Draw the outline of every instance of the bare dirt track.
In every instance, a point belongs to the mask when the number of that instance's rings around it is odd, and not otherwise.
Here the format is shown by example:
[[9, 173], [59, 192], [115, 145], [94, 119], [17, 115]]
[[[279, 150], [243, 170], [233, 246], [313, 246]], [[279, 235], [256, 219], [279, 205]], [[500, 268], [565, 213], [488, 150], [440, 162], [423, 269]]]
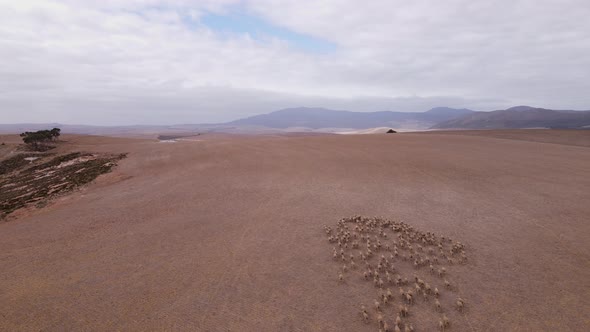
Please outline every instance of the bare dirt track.
[[[332, 257], [332, 245], [327, 242], [322, 225], [334, 225], [340, 218], [354, 215], [383, 216], [399, 219], [413, 226], [461, 241], [469, 248], [470, 262], [449, 272], [468, 305], [463, 315], [447, 309], [453, 321], [449, 331], [590, 331], [590, 152], [588, 131], [561, 133], [556, 140], [552, 131], [524, 132], [526, 139], [489, 131], [475, 135], [463, 133], [410, 133], [393, 135], [254, 137], [213, 137], [175, 143], [94, 137], [69, 137], [64, 148], [90, 152], [129, 153], [117, 168], [94, 183], [43, 208], [0, 224], [0, 331], [125, 330], [272, 331], [378, 331], [375, 323], [363, 324], [359, 312], [361, 302], [367, 304], [367, 287], [360, 283], [341, 284]], [[430, 330], [415, 317], [415, 331]]]

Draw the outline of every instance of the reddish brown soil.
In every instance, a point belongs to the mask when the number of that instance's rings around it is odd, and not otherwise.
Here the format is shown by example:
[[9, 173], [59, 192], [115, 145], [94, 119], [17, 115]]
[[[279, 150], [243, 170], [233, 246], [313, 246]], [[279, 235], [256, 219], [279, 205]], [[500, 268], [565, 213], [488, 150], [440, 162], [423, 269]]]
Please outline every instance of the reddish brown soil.
[[[337, 281], [338, 269], [332, 257], [332, 245], [326, 241], [323, 224], [334, 225], [340, 218], [358, 214], [368, 216], [379, 215], [401, 220], [421, 230], [449, 236], [465, 244], [471, 261], [448, 270], [467, 306], [464, 314], [447, 307], [452, 331], [590, 331], [590, 150], [587, 135], [572, 131], [565, 144], [550, 131], [524, 132], [525, 140], [489, 131], [476, 135], [444, 133], [379, 135], [292, 137], [214, 137], [192, 142], [160, 143], [154, 141], [92, 137], [64, 137], [68, 142], [57, 149], [89, 152], [130, 153], [116, 168], [93, 183], [40, 209], [21, 213], [18, 218], [0, 224], [0, 330], [13, 331], [113, 330], [288, 331], [376, 331], [378, 326], [361, 322], [359, 306], [375, 296], [372, 286], [350, 279], [343, 284]], [[417, 314], [412, 319], [417, 332], [431, 329]]]

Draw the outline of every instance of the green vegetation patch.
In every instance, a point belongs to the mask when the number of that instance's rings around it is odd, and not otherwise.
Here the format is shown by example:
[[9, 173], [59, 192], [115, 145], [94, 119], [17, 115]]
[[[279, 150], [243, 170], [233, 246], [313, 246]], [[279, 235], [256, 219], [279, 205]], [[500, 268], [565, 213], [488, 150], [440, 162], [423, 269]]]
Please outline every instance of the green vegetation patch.
[[32, 164], [33, 160], [27, 160], [27, 158], [37, 158], [33, 161], [49, 156], [47, 155], [28, 153], [24, 153], [22, 154], [18, 154], [10, 158], [4, 160], [0, 162], [0, 176], [11, 172], [24, 167], [28, 165]]
[[[69, 191], [92, 181], [101, 174], [110, 172], [117, 162], [126, 156], [125, 154], [109, 155], [76, 152], [57, 156], [47, 160], [51, 155], [35, 155], [21, 154], [6, 160], [0, 164], [0, 219], [20, 208], [33, 204], [41, 206], [50, 198]], [[40, 157], [42, 162], [25, 160], [29, 157]]]

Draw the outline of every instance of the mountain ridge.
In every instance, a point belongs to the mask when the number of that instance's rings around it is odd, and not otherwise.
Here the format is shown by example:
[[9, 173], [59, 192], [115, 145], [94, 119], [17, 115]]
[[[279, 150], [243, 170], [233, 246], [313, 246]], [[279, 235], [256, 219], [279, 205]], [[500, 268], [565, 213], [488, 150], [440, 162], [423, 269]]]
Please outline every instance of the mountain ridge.
[[590, 126], [590, 111], [556, 110], [527, 106], [516, 106], [503, 110], [499, 110], [488, 112], [477, 112], [456, 118], [440, 122], [431, 127], [431, 129], [507, 129], [548, 128], [581, 129]]
[[249, 117], [223, 123], [225, 125], [239, 125], [260, 126], [283, 129], [291, 127], [305, 127], [314, 129], [327, 128], [341, 128], [364, 129], [387, 126], [392, 127], [399, 127], [409, 123], [413, 123], [421, 127], [427, 128], [437, 122], [453, 119], [459, 116], [474, 113], [475, 111], [467, 109], [456, 109], [445, 107], [440, 107], [431, 109], [425, 112], [396, 112], [392, 111], [358, 112], [338, 110], [334, 110], [316, 107], [298, 107], [278, 110], [273, 112]]
[[392, 111], [358, 112], [343, 110], [335, 110], [317, 107], [301, 107], [287, 108], [268, 113], [243, 118], [223, 123], [159, 125], [130, 125], [110, 126], [45, 123], [0, 124], [0, 133], [16, 133], [58, 127], [69, 133], [111, 136], [127, 136], [151, 134], [172, 134], [206, 132], [251, 133], [292, 132], [323, 132], [354, 131], [378, 128], [393, 128], [397, 130], [458, 129], [507, 129], [530, 128], [561, 128], [590, 129], [590, 111], [556, 110], [522, 105], [484, 113], [464, 108], [436, 107], [423, 112], [396, 112]]

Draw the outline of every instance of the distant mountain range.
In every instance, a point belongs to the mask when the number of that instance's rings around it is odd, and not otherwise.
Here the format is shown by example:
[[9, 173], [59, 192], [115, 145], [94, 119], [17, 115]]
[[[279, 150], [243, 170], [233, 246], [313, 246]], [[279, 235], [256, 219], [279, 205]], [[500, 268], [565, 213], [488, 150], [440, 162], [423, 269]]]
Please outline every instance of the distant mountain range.
[[406, 129], [495, 129], [536, 128], [582, 128], [590, 126], [590, 111], [553, 110], [526, 106], [518, 106], [507, 109], [488, 112], [477, 112], [467, 109], [458, 109], [443, 107], [437, 107], [425, 112], [417, 112], [413, 113], [384, 111], [376, 112], [361, 112], [339, 111], [320, 108], [293, 108], [285, 109], [266, 114], [254, 116], [230, 122], [223, 124], [229, 126], [253, 126], [282, 129], [291, 128], [308, 128], [312, 129], [335, 128], [365, 129], [379, 127], [388, 127]]
[[476, 112], [444, 121], [432, 126], [432, 129], [505, 129], [528, 128], [590, 128], [590, 111], [553, 110], [541, 108], [536, 108], [528, 106], [518, 106], [504, 110], [500, 110], [488, 112]]
[[65, 133], [88, 134], [110, 136], [139, 136], [165, 134], [180, 135], [184, 134], [210, 132], [254, 133], [291, 132], [312, 132], [363, 131], [374, 128], [404, 130], [449, 129], [505, 129], [528, 128], [567, 128], [590, 129], [590, 111], [553, 110], [526, 106], [518, 106], [507, 109], [488, 112], [477, 112], [472, 110], [443, 107], [434, 108], [424, 112], [394, 112], [390, 111], [368, 112], [356, 112], [304, 107], [284, 109], [266, 114], [253, 116], [225, 123], [213, 124], [198, 124], [131, 126], [100, 126], [49, 124], [0, 124], [0, 132], [15, 133], [58, 127]]
[[301, 107], [299, 108], [289, 108], [262, 115], [258, 115], [229, 122], [224, 124], [230, 126], [256, 126], [283, 129], [295, 127], [312, 129], [331, 128], [365, 129], [374, 127], [419, 128], [425, 129], [438, 123], [475, 113], [474, 111], [467, 109], [456, 109], [444, 107], [434, 108], [428, 111], [418, 113], [385, 111], [373, 112], [357, 112], [333, 110], [321, 108], [311, 108]]

